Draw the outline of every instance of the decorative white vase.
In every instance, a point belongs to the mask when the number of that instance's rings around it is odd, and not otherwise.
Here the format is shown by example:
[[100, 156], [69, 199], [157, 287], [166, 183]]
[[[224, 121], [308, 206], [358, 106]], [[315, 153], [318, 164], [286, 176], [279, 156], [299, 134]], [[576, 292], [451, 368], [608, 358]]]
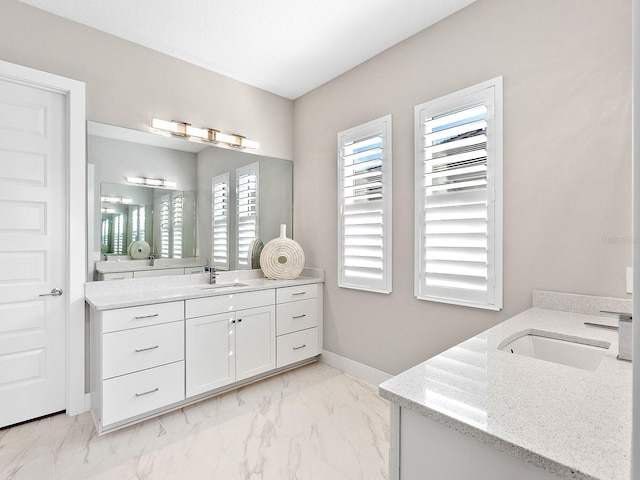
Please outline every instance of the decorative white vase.
[[260, 266], [264, 274], [267, 278], [279, 280], [284, 279], [296, 279], [302, 271], [304, 267], [305, 258], [304, 253], [300, 245], [292, 239], [286, 238], [286, 224], [280, 224], [280, 236], [268, 242], [264, 247], [260, 255]]

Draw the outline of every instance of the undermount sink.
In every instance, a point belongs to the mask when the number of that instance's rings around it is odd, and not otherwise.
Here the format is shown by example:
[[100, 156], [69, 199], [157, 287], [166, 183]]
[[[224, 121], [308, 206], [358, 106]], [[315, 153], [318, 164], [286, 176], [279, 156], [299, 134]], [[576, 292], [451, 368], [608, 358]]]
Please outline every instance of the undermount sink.
[[604, 341], [585, 339], [574, 337], [570, 339], [564, 338], [553, 332], [537, 331], [524, 331], [517, 334], [515, 338], [511, 337], [500, 344], [497, 349], [510, 353], [527, 356], [538, 359], [574, 367], [592, 371], [596, 371], [608, 350], [610, 343]]
[[230, 289], [247, 286], [246, 284], [234, 282], [230, 282], [232, 283], [227, 283], [211, 284], [203, 286], [199, 286], [198, 289], [201, 290], [213, 290]]

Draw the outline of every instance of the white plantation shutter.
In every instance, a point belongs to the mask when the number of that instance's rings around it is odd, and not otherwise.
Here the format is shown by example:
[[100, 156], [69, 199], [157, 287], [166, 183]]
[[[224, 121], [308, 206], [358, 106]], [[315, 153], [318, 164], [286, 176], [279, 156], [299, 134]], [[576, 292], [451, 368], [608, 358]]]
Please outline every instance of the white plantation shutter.
[[182, 258], [182, 242], [183, 220], [183, 194], [179, 194], [174, 196], [172, 202], [172, 258]]
[[123, 255], [125, 253], [124, 240], [124, 215], [119, 214], [115, 216], [114, 227], [114, 243], [113, 254]]
[[236, 187], [237, 191], [237, 249], [237, 259], [238, 269], [251, 269], [251, 263], [248, 258], [248, 253], [253, 241], [258, 235], [258, 163], [254, 163], [237, 169], [236, 173], [237, 183]]
[[502, 307], [502, 80], [501, 77], [415, 107], [416, 133], [416, 298], [497, 310]]
[[339, 272], [338, 285], [342, 287], [366, 290], [390, 294], [392, 285], [391, 254], [391, 141], [392, 124], [391, 116], [389, 115], [339, 133], [338, 138], [338, 266]]
[[212, 266], [226, 270], [229, 270], [229, 218], [228, 214], [229, 190], [229, 173], [217, 176], [212, 179]]
[[161, 244], [161, 258], [170, 258], [170, 203], [169, 194], [167, 194], [162, 197], [160, 205], [160, 222]]
[[146, 209], [144, 205], [143, 205], [138, 208], [139, 213], [138, 218], [139, 223], [138, 228], [138, 240], [142, 241], [146, 241]]

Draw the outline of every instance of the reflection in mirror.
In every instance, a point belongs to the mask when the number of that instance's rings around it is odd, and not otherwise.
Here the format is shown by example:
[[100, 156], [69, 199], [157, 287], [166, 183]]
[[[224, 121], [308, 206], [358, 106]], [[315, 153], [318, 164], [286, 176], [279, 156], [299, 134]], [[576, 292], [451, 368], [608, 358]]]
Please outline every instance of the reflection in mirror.
[[[179, 254], [183, 257], [199, 256], [204, 264], [214, 265], [218, 261], [216, 227], [220, 216], [216, 217], [215, 179], [226, 176], [226, 205], [225, 259], [223, 269], [256, 268], [246, 259], [257, 244], [257, 237], [264, 243], [278, 236], [279, 224], [287, 224], [288, 231], [292, 231], [292, 162], [173, 137], [168, 137], [88, 121], [88, 162], [93, 165], [93, 181], [88, 190], [94, 192], [90, 223], [93, 227], [91, 250], [94, 258], [122, 259], [116, 251], [127, 255], [127, 248], [132, 241], [144, 239], [149, 244], [155, 255], [161, 257]], [[126, 177], [144, 177], [176, 181], [175, 192], [182, 193], [182, 199], [175, 193], [162, 204], [153, 188], [127, 184]], [[249, 191], [244, 203], [239, 203], [238, 184], [242, 169], [253, 164], [257, 165], [253, 191]], [[172, 235], [172, 229], [180, 219], [171, 215], [179, 206], [182, 201], [182, 236]], [[238, 220], [243, 209], [248, 212], [252, 207], [255, 215], [247, 233], [244, 224]], [[143, 199], [139, 195], [146, 191], [150, 195]], [[184, 227], [189, 219], [193, 219], [192, 226]], [[166, 194], [170, 190], [156, 189]], [[163, 244], [162, 235], [169, 238]], [[110, 201], [100, 201], [108, 196]], [[124, 203], [130, 197], [132, 203]], [[192, 240], [187, 236], [192, 232]]]
[[112, 255], [131, 255], [129, 247], [135, 241], [146, 242], [150, 247], [150, 254], [157, 258], [193, 258], [196, 253], [196, 219], [195, 192], [190, 192], [134, 185], [127, 185], [104, 182], [101, 185], [101, 253], [108, 257]]

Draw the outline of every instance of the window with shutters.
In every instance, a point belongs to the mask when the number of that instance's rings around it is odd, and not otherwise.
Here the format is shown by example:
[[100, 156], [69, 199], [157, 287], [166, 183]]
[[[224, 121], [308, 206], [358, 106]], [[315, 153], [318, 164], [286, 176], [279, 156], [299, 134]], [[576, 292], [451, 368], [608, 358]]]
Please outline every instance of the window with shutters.
[[391, 252], [391, 221], [392, 123], [391, 114], [339, 133], [338, 142], [338, 285], [342, 287], [372, 291], [382, 293], [391, 293], [392, 287]]
[[172, 258], [182, 258], [182, 243], [183, 221], [183, 200], [184, 198], [182, 194], [174, 194], [172, 201]]
[[228, 213], [229, 191], [229, 172], [212, 178], [212, 266], [229, 271], [229, 218]]
[[422, 299], [495, 310], [502, 309], [502, 77], [491, 80], [415, 107], [416, 171], [415, 187], [416, 197], [415, 220], [416, 224], [415, 257], [415, 296]]
[[131, 215], [131, 237], [132, 241], [145, 241], [145, 205], [140, 206], [134, 206], [129, 208]]
[[160, 204], [160, 219], [161, 247], [160, 258], [170, 258], [170, 195], [166, 194], [162, 196]]
[[259, 167], [257, 162], [236, 170], [237, 222], [237, 263], [238, 269], [251, 269], [251, 260], [249, 257], [249, 252], [252, 247], [253, 242], [258, 236], [258, 201], [259, 197], [258, 186]]
[[160, 258], [182, 258], [182, 239], [183, 227], [184, 205], [184, 197], [182, 192], [171, 192], [162, 195], [160, 201]]

